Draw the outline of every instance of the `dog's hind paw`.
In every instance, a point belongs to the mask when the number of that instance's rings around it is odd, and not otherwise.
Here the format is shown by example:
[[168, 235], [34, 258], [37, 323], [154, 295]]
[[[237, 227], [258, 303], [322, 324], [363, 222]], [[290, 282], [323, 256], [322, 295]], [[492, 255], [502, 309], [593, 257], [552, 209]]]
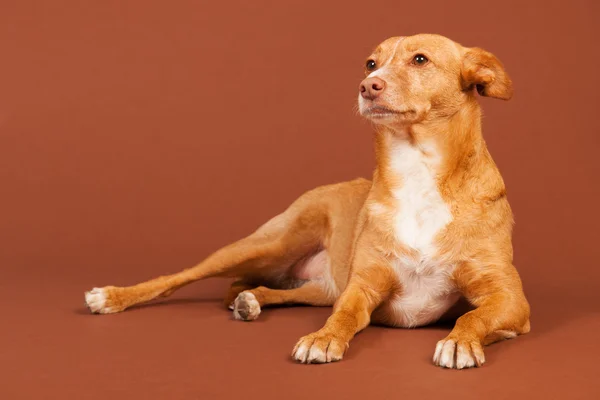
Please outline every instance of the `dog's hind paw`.
[[85, 303], [88, 308], [92, 313], [97, 314], [107, 314], [114, 313], [122, 311], [125, 307], [119, 307], [115, 302], [111, 295], [112, 290], [110, 290], [115, 288], [107, 287], [103, 288], [93, 288], [91, 291], [85, 292]]
[[233, 306], [233, 314], [235, 319], [239, 320], [248, 321], [255, 320], [260, 315], [261, 311], [260, 305], [255, 296], [252, 292], [248, 291], [244, 291], [239, 294], [235, 300]]

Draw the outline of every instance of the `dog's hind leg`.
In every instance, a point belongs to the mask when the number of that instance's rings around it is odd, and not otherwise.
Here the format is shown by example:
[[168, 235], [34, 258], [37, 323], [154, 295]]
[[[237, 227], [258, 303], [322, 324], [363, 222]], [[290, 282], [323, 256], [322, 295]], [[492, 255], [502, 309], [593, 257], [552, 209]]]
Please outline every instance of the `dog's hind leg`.
[[234, 302], [237, 297], [241, 292], [255, 288], [257, 286], [248, 283], [242, 280], [240, 280], [232, 283], [228, 290], [224, 300], [223, 301], [224, 306], [232, 310], [234, 309]]
[[293, 304], [302, 304], [316, 306], [330, 306], [335, 303], [336, 295], [327, 291], [326, 287], [321, 282], [308, 282], [301, 286], [296, 288], [282, 290], [280, 289], [272, 289], [262, 286], [249, 290], [242, 291], [236, 298], [234, 304], [234, 317], [239, 320], [249, 321], [257, 318], [261, 311], [261, 307], [270, 305]]
[[262, 277], [279, 273], [284, 274], [287, 269], [308, 253], [319, 247], [328, 229], [328, 220], [327, 209], [322, 202], [322, 198], [309, 192], [300, 198], [283, 213], [272, 219], [249, 236], [225, 247], [215, 252], [195, 267], [171, 275], [163, 276], [133, 286], [123, 287], [108, 286], [101, 288], [95, 288], [85, 294], [86, 303], [92, 313], [99, 313], [103, 314], [119, 312], [134, 305], [169, 295], [182, 286], [198, 280], [210, 277], [236, 277], [245, 280], [248, 276], [252, 282]]

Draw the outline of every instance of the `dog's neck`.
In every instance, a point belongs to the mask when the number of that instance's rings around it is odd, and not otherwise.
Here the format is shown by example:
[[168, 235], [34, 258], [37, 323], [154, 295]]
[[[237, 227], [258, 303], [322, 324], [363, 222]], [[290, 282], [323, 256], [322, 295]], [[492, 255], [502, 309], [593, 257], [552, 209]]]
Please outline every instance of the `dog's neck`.
[[452, 191], [461, 190], [465, 182], [473, 183], [472, 179], [477, 179], [477, 173], [481, 174], [491, 162], [481, 131], [481, 110], [477, 102], [473, 100], [468, 102], [457, 112], [452, 115], [423, 121], [408, 127], [399, 128], [381, 127], [376, 131], [375, 144], [377, 166], [374, 176], [374, 184], [382, 189], [393, 190], [398, 188], [409, 179], [420, 179], [412, 173], [418, 166], [413, 164], [425, 165], [430, 174], [440, 185]]

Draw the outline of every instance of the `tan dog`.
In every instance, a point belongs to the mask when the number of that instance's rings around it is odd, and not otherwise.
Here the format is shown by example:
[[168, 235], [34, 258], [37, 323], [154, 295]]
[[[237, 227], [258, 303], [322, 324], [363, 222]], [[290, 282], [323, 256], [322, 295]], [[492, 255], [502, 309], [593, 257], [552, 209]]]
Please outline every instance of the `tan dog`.
[[238, 320], [255, 320], [265, 305], [292, 303], [335, 307], [324, 328], [300, 339], [293, 351], [293, 358], [304, 363], [320, 363], [341, 360], [353, 336], [372, 321], [398, 327], [414, 327], [432, 323], [444, 315], [462, 296], [475, 308], [460, 317], [451, 333], [436, 345], [433, 361], [437, 365], [450, 368], [478, 367], [484, 363], [483, 345], [529, 332], [529, 306], [513, 261], [511, 234], [513, 222], [503, 180], [487, 149], [481, 133], [481, 112], [473, 88], [482, 95], [508, 100], [512, 93], [511, 82], [500, 62], [492, 54], [477, 48], [466, 48], [437, 34], [390, 38], [377, 47], [366, 63], [366, 77], [360, 85], [359, 112], [374, 123], [377, 165], [372, 182], [362, 179], [321, 187], [305, 193], [287, 209], [246, 238], [222, 248], [191, 269], [132, 286], [96, 288], [85, 294], [87, 306], [95, 313], [115, 313], [139, 303], [170, 294], [183, 285], [208, 277], [236, 277], [225, 300]]

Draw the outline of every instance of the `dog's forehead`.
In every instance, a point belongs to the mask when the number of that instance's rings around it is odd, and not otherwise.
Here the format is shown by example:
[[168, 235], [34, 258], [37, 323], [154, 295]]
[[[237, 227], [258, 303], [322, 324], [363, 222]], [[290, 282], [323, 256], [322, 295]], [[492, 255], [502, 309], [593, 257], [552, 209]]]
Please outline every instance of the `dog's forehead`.
[[388, 59], [392, 59], [405, 53], [413, 53], [419, 51], [434, 53], [437, 55], [460, 56], [460, 45], [450, 39], [440, 35], [428, 34], [420, 34], [412, 36], [399, 36], [389, 38], [379, 44], [373, 53], [374, 55]]
[[400, 45], [407, 37], [401, 36], [397, 37], [392, 37], [387, 39], [378, 45], [373, 52], [374, 55], [385, 56], [389, 56], [393, 55]]

